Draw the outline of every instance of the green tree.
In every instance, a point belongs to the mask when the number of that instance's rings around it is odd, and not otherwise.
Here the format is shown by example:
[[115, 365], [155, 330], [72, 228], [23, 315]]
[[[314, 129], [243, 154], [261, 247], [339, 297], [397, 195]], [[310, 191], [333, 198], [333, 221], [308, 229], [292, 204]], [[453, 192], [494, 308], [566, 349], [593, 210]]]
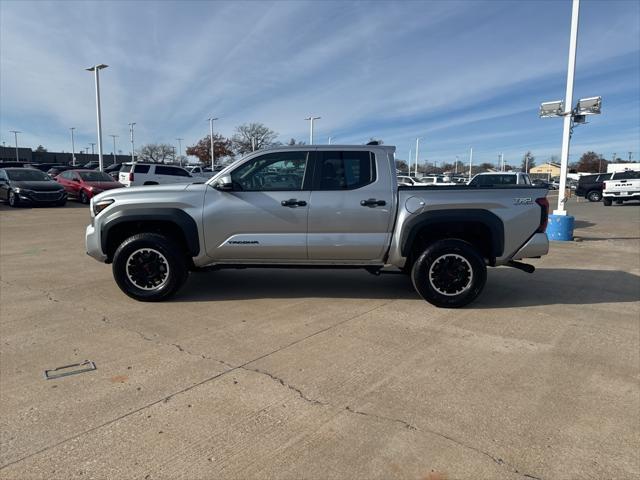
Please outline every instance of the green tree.
[[41, 145], [39, 145], [36, 149], [35, 151], [37, 152], [41, 152], [42, 153], [47, 152], [47, 149], [45, 148]]
[[[210, 140], [211, 136], [207, 135], [201, 139], [194, 145], [187, 147], [186, 154], [189, 155], [196, 156], [202, 163], [207, 165], [211, 164], [211, 144]], [[214, 133], [214, 151], [216, 164], [220, 164], [225, 157], [233, 156], [232, 143], [229, 139], [217, 133]]]

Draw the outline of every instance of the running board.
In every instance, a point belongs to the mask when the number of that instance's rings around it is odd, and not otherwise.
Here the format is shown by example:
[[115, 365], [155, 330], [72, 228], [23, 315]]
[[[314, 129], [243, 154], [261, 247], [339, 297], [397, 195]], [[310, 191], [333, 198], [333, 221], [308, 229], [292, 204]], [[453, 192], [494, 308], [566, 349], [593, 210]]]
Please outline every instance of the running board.
[[509, 261], [507, 265], [513, 268], [515, 268], [523, 271], [527, 273], [532, 273], [535, 271], [535, 267], [532, 265], [526, 264], [521, 262], [515, 261], [511, 260], [513, 261]]

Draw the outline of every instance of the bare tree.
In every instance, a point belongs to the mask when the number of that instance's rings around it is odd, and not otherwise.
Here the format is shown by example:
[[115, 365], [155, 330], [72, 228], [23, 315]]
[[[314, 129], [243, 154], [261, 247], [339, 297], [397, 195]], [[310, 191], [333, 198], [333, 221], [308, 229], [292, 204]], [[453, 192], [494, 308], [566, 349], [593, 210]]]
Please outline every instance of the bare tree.
[[174, 159], [174, 150], [172, 145], [164, 144], [147, 144], [138, 149], [137, 152], [138, 161], [154, 163], [171, 163]]
[[235, 132], [232, 138], [233, 149], [237, 154], [242, 155], [273, 145], [278, 134], [261, 123], [250, 123], [237, 126]]

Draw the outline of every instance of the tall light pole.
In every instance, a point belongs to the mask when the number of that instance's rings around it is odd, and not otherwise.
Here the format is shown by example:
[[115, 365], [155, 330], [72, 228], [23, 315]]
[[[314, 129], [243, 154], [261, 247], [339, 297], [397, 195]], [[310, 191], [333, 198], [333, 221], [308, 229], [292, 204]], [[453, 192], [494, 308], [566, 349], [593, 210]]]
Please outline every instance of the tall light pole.
[[314, 139], [314, 120], [317, 120], [322, 118], [320, 117], [309, 116], [304, 119], [305, 120], [310, 121], [310, 145], [313, 145]]
[[[96, 104], [97, 112], [98, 149], [99, 161], [99, 170], [103, 172], [103, 162], [102, 139], [101, 112], [100, 100], [99, 77], [99, 70], [109, 67], [104, 64], [100, 64], [86, 69], [87, 71], [91, 71], [95, 73]], [[93, 148], [92, 151], [93, 154]]]
[[135, 162], [135, 157], [134, 136], [134, 126], [137, 124], [134, 122], [127, 124], [129, 125], [130, 133], [131, 152], [131, 156], [132, 162]]
[[328, 139], [328, 144], [331, 145], [332, 143], [332, 136], [329, 136]]
[[71, 133], [72, 149], [72, 166], [76, 166], [75, 152], [74, 133], [75, 127], [71, 127], [70, 129]]
[[454, 168], [454, 175], [457, 175], [458, 171], [457, 173], [459, 158], [456, 154], [456, 158]]
[[557, 210], [552, 213], [555, 215], [566, 216], [567, 214], [564, 208], [565, 198], [566, 179], [568, 170], [568, 162], [571, 130], [573, 101], [573, 93], [576, 57], [578, 33], [579, 13], [580, 0], [573, 0], [570, 36], [566, 90], [564, 107], [562, 147], [561, 152], [561, 169]]
[[96, 154], [95, 153], [94, 148], [96, 144], [97, 143], [90, 143], [91, 148], [92, 152], [92, 155]]
[[15, 142], [16, 160], [18, 163], [19, 161], [19, 157], [18, 142], [17, 135], [23, 132], [19, 131], [12, 130], [11, 133], [14, 133]]
[[414, 174], [417, 178], [418, 172], [419, 152], [419, 145], [420, 137], [416, 138], [416, 145], [415, 164], [415, 174]]
[[211, 160], [211, 164], [212, 170], [215, 165], [215, 154], [214, 147], [213, 126], [213, 121], [215, 121], [219, 119], [215, 117], [211, 117], [207, 120], [209, 121], [210, 131], [210, 136]]
[[179, 144], [179, 150], [180, 166], [182, 166], [182, 150], [181, 143], [183, 139], [184, 138], [176, 138]]
[[471, 179], [472, 172], [473, 154], [473, 149], [471, 146], [470, 150], [469, 159], [469, 182]]
[[113, 162], [115, 165], [116, 161], [116, 138], [118, 138], [118, 135], [111, 134], [108, 136], [111, 136], [113, 140]]

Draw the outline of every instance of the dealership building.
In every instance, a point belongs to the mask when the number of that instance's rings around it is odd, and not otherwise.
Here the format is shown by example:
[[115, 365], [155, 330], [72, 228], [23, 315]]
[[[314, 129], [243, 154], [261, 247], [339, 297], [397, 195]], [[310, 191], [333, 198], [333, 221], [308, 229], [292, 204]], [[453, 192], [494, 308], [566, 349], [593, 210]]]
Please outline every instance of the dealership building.
[[[68, 165], [72, 165], [72, 154], [69, 152], [61, 152], [35, 151], [29, 148], [18, 148], [16, 153], [16, 147], [0, 146], [0, 165], [5, 162], [38, 163], [61, 164]], [[99, 154], [75, 153], [76, 165], [82, 166], [89, 162], [99, 162]], [[115, 155], [115, 162], [114, 161], [114, 155], [110, 154], [103, 154], [103, 164], [105, 167], [115, 163], [131, 161], [131, 155]]]

